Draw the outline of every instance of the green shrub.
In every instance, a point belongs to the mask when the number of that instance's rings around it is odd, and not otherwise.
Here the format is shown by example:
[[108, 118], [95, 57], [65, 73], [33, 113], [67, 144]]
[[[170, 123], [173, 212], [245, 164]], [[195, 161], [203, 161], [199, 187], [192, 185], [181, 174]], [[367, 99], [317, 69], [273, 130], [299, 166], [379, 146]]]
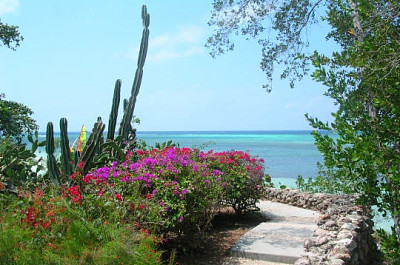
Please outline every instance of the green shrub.
[[393, 232], [389, 233], [382, 229], [377, 229], [378, 238], [382, 253], [384, 254], [384, 260], [390, 264], [400, 264], [400, 244], [398, 239], [396, 235], [396, 232], [394, 227], [392, 227], [392, 231]]
[[145, 231], [138, 231], [133, 225], [118, 223], [111, 223], [105, 219], [97, 218], [87, 219], [87, 214], [83, 212], [79, 205], [73, 204], [63, 197], [51, 191], [45, 193], [39, 189], [32, 192], [20, 190], [19, 196], [8, 195], [9, 203], [5, 205], [4, 210], [0, 215], [0, 264], [157, 264], [161, 263], [161, 253], [155, 249], [159, 240]]
[[27, 149], [26, 144], [18, 143], [9, 138], [0, 138], [0, 182], [6, 184], [9, 189], [13, 189], [17, 186], [24, 185], [36, 186], [40, 179], [39, 172], [44, 169], [41, 163], [41, 158], [38, 158], [35, 153], [38, 147], [44, 146], [45, 142], [39, 142], [37, 132], [33, 135], [29, 135], [28, 139], [31, 145], [31, 149]]

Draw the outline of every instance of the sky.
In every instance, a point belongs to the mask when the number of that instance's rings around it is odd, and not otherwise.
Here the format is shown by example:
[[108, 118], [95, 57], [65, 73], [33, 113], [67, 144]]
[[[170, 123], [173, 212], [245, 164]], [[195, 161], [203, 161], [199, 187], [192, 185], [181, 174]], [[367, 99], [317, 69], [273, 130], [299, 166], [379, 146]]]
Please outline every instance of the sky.
[[[150, 33], [148, 54], [144, 69], [143, 79], [134, 114], [141, 121], [137, 131], [208, 131], [245, 130], [312, 130], [304, 116], [305, 112], [324, 121], [332, 121], [331, 114], [336, 108], [331, 100], [323, 95], [325, 87], [307, 78], [290, 90], [288, 81], [274, 78], [272, 93], [267, 93], [262, 85], [266, 83], [266, 75], [260, 70], [261, 48], [255, 40], [248, 41], [238, 37], [235, 50], [215, 59], [210, 56], [205, 44], [213, 29], [207, 25], [212, 7], [212, 0], [191, 1], [179, 0], [162, 1], [158, 0], [139, 1], [127, 0], [88, 0], [84, 1], [72, 0], [0, 0], [0, 17], [2, 22], [17, 26], [24, 39], [17, 51], [0, 46], [0, 93], [5, 93], [6, 99], [23, 103], [32, 109], [40, 131], [45, 131], [47, 122], [52, 121], [57, 132], [60, 117], [68, 118], [68, 131], [79, 131], [83, 124], [90, 130], [100, 115], [107, 125], [111, 106], [115, 80], [122, 79], [121, 99], [129, 97], [135, 71], [142, 29], [141, 6], [146, 3], [150, 19]], [[309, 37], [317, 48], [331, 49], [332, 44], [321, 38], [322, 26], [311, 33]], [[118, 117], [122, 119], [122, 108]]]

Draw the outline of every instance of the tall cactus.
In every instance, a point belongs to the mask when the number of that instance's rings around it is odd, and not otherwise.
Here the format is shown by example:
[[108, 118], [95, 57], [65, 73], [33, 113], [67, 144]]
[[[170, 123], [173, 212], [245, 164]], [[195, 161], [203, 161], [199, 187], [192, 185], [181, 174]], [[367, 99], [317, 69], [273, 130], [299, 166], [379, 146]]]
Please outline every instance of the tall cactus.
[[108, 127], [107, 140], [113, 140], [117, 121], [119, 104], [120, 104], [121, 79], [118, 79], [115, 84], [112, 106], [110, 114]]
[[55, 186], [56, 185], [60, 186], [60, 174], [57, 166], [57, 162], [55, 157], [54, 154], [55, 147], [54, 146], [54, 137], [53, 126], [52, 122], [48, 122], [47, 126], [46, 135], [46, 145], [47, 161], [47, 165], [49, 177]]
[[72, 173], [72, 167], [70, 157], [70, 152], [68, 135], [67, 130], [67, 119], [65, 118], [61, 118], [60, 121], [60, 128], [61, 148], [61, 153], [62, 171], [67, 178], [68, 181], [69, 177]]
[[143, 68], [145, 61], [147, 53], [148, 45], [149, 31], [148, 27], [150, 23], [150, 16], [147, 12], [147, 8], [144, 4], [142, 7], [142, 20], [144, 29], [143, 29], [141, 42], [138, 60], [137, 64], [137, 68], [129, 100], [126, 110], [124, 111], [124, 115], [120, 126], [119, 135], [124, 139], [128, 139], [129, 135], [132, 131], [131, 128], [131, 124], [137, 96], [139, 92], [141, 84], [143, 73]]
[[[76, 168], [79, 164], [83, 165], [83, 173], [86, 174], [94, 165], [94, 157], [97, 155], [101, 156], [99, 152], [103, 152], [108, 145], [112, 158], [114, 155], [123, 156], [123, 152], [120, 145], [116, 142], [124, 143], [122, 142], [135, 138], [135, 130], [132, 129], [132, 122], [136, 99], [140, 89], [143, 73], [143, 69], [147, 53], [149, 33], [150, 16], [147, 12], [147, 8], [144, 4], [142, 7], [142, 14], [143, 30], [136, 72], [129, 100], [124, 100], [124, 114], [120, 125], [118, 141], [114, 141], [114, 135], [118, 114], [120, 99], [121, 80], [117, 80], [115, 86], [112, 106], [109, 121], [107, 140], [111, 140], [104, 143], [103, 133], [105, 126], [100, 117], [94, 125], [92, 132], [82, 153], [75, 151], [74, 158], [74, 164]], [[51, 122], [48, 125], [46, 150], [48, 154], [48, 163], [49, 175], [55, 184], [60, 184], [60, 175], [54, 155], [54, 149], [53, 126]], [[63, 170], [65, 174], [69, 175], [72, 170], [69, 154], [69, 143], [67, 135], [67, 120], [63, 117], [60, 121], [62, 158]]]
[[92, 132], [84, 149], [81, 156], [79, 161], [84, 163], [83, 164], [83, 173], [85, 174], [91, 169], [93, 160], [96, 154], [97, 154], [98, 148], [101, 143], [101, 140], [103, 136], [103, 132], [105, 127], [105, 125], [100, 118], [94, 125]]

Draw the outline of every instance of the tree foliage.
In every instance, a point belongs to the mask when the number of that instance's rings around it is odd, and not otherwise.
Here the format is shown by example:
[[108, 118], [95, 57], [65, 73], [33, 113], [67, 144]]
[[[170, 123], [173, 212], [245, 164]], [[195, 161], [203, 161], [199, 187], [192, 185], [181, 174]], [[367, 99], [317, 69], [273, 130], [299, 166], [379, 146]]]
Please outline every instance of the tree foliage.
[[261, 47], [262, 57], [260, 64], [261, 68], [265, 73], [267, 78], [267, 83], [263, 86], [269, 91], [271, 90], [272, 74], [276, 65], [281, 64], [285, 66], [284, 70], [281, 74], [281, 78], [289, 78], [291, 88], [296, 80], [301, 80], [309, 69], [310, 61], [305, 58], [302, 54], [309, 45], [306, 35], [308, 28], [319, 21], [318, 12], [322, 0], [315, 1], [307, 0], [290, 0], [286, 1], [272, 0], [267, 1], [251, 0], [214, 0], [211, 18], [208, 24], [215, 27], [215, 31], [213, 35], [209, 37], [206, 45], [210, 50], [211, 56], [215, 57], [229, 51], [234, 49], [234, 43], [231, 39], [232, 35], [244, 35], [247, 39], [252, 38], [257, 40]]
[[18, 26], [9, 25], [6, 23], [2, 23], [0, 19], [0, 39], [1, 41], [0, 46], [5, 46], [13, 50], [17, 50], [15, 49], [20, 46], [20, 42], [23, 41], [23, 36], [21, 36], [19, 31], [18, 30]]
[[[286, 66], [280, 77], [289, 78], [293, 87], [293, 80], [301, 78], [313, 66], [312, 78], [326, 87], [326, 95], [332, 98], [339, 110], [333, 114], [334, 122], [329, 124], [308, 116], [311, 125], [317, 129], [314, 133], [317, 146], [324, 156], [324, 165], [321, 165], [321, 173], [317, 180], [309, 182], [308, 187], [318, 184], [318, 189], [333, 192], [359, 193], [363, 203], [377, 206], [380, 211], [390, 214], [394, 218], [397, 241], [400, 237], [400, 192], [400, 68], [399, 64], [400, 44], [400, 3], [396, 0], [291, 0], [287, 1], [227, 0], [214, 0], [212, 15], [209, 25], [216, 26], [216, 31], [209, 39], [207, 45], [211, 50], [211, 55], [216, 56], [234, 48], [230, 34], [241, 34], [257, 39], [262, 48], [261, 68], [266, 72], [267, 80], [271, 82], [275, 64], [282, 64]], [[330, 31], [326, 37], [338, 43], [341, 49], [329, 56], [324, 55], [317, 51], [310, 54], [302, 53], [309, 43], [305, 33], [311, 24], [325, 20], [330, 26]], [[322, 133], [321, 129], [333, 131], [335, 135]], [[316, 15], [323, 11], [324, 15], [320, 17]]]
[[[316, 68], [312, 76], [317, 81], [322, 83], [328, 88], [327, 95], [334, 99], [338, 106], [338, 110], [334, 115], [335, 121], [329, 126], [315, 119], [308, 118], [313, 127], [320, 130], [326, 129], [333, 130], [338, 136], [333, 138], [314, 131], [317, 146], [324, 156], [324, 163], [327, 174], [321, 175], [320, 179], [337, 186], [336, 192], [351, 192], [361, 194], [362, 202], [369, 205], [375, 205], [385, 214], [392, 214], [398, 239], [400, 236], [400, 192], [400, 92], [399, 88], [400, 80], [400, 69], [398, 55], [400, 51], [400, 4], [395, 1], [361, 0], [356, 2], [348, 1], [347, 5], [335, 3], [331, 3], [328, 7], [329, 12], [327, 18], [332, 27], [331, 37], [342, 46], [342, 51], [328, 58], [317, 53], [312, 57], [313, 64]], [[341, 14], [339, 20], [335, 14]], [[342, 21], [349, 21], [353, 23], [346, 23]], [[343, 29], [347, 26], [348, 30]]]
[[4, 100], [4, 94], [0, 94], [0, 138], [8, 137], [13, 139], [18, 142], [21, 142], [22, 138], [38, 129], [36, 122], [31, 116], [34, 112], [29, 108], [22, 104], [17, 102]]

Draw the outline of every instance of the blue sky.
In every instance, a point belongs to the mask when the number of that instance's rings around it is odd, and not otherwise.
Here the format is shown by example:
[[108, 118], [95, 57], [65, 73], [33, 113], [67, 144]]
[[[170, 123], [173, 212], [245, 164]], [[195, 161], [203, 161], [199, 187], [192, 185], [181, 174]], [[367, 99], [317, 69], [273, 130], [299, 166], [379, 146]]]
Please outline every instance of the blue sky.
[[[140, 13], [142, 4], [146, 4], [151, 17], [149, 49], [141, 88], [134, 114], [141, 119], [141, 124], [137, 127], [139, 131], [224, 130], [298, 130], [311, 129], [304, 117], [305, 112], [326, 121], [331, 120], [330, 113], [336, 109], [330, 99], [323, 96], [324, 88], [308, 78], [298, 84], [295, 89], [290, 89], [287, 81], [275, 79], [272, 93], [268, 93], [261, 87], [266, 81], [265, 75], [259, 68], [261, 50], [256, 41], [246, 41], [239, 38], [235, 50], [213, 60], [204, 45], [213, 30], [207, 24], [210, 14], [212, 1], [156, 0], [146, 1], [68, 0], [0, 0], [0, 18], [6, 23], [19, 26], [24, 39], [16, 52], [0, 46], [0, 92], [6, 94], [6, 99], [23, 103], [32, 109], [41, 131], [45, 130], [48, 121], [52, 121], [57, 129], [60, 117], [68, 118], [69, 131], [79, 131], [83, 123], [90, 129], [100, 115], [107, 124], [116, 79], [122, 79], [122, 98], [128, 98], [136, 68], [136, 63], [142, 28]], [[330, 43], [322, 42], [322, 27], [310, 33], [310, 41], [316, 40], [316, 47], [330, 49]]]

